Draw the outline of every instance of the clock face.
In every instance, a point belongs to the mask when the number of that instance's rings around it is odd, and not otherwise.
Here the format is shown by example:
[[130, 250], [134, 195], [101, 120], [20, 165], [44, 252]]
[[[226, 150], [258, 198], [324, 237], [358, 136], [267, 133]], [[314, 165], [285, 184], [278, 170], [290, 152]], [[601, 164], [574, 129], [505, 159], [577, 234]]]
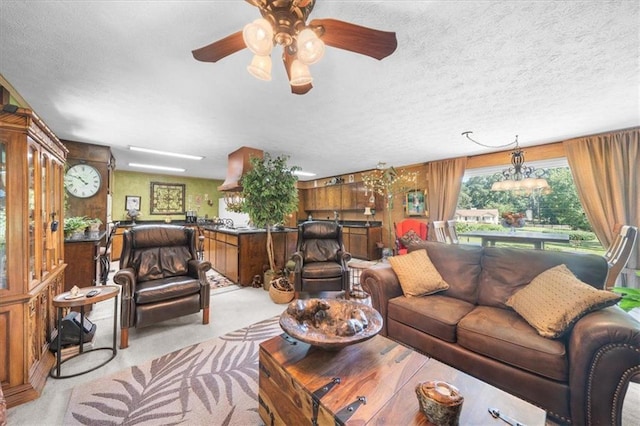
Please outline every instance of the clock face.
[[88, 198], [96, 194], [100, 190], [101, 182], [101, 175], [97, 169], [87, 164], [78, 164], [69, 168], [65, 175], [64, 182], [66, 190], [72, 195], [81, 198]]

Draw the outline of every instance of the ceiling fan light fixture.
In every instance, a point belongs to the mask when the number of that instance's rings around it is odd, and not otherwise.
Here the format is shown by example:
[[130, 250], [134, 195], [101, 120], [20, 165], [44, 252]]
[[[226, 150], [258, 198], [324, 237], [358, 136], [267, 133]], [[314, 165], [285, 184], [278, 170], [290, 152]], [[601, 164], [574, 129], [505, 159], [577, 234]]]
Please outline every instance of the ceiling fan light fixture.
[[258, 79], [266, 81], [270, 81], [271, 77], [272, 61], [270, 56], [254, 55], [250, 65], [247, 67], [247, 71], [253, 76]]
[[300, 86], [308, 84], [312, 82], [313, 80], [308, 66], [296, 58], [291, 64], [291, 74], [290, 85], [295, 86]]
[[311, 28], [305, 28], [297, 34], [297, 57], [303, 64], [310, 65], [316, 63], [324, 56], [325, 44]]
[[273, 29], [269, 21], [263, 18], [259, 18], [248, 24], [244, 28], [242, 34], [245, 45], [256, 55], [265, 56], [270, 54], [273, 47]]

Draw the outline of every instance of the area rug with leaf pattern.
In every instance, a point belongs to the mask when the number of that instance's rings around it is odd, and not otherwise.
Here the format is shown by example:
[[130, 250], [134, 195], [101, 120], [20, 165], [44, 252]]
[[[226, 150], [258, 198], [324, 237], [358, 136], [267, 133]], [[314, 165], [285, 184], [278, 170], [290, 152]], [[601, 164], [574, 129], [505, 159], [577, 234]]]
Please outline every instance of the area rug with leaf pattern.
[[260, 423], [258, 412], [258, 363], [259, 343], [282, 332], [275, 317], [211, 340], [187, 347], [163, 356], [139, 366], [134, 366], [109, 376], [75, 387], [72, 393], [63, 424], [102, 425], [173, 425], [177, 424], [194, 425], [254, 425]]

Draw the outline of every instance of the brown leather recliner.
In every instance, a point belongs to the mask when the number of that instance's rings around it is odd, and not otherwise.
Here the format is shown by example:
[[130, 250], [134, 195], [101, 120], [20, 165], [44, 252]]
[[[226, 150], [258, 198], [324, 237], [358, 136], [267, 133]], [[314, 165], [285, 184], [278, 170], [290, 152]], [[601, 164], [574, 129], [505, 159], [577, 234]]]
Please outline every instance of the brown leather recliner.
[[351, 258], [351, 254], [345, 251], [342, 234], [342, 226], [334, 222], [309, 221], [301, 223], [298, 227], [297, 251], [291, 257], [295, 261], [294, 278], [294, 286], [297, 297], [300, 292], [313, 293], [325, 291], [345, 291], [346, 297], [349, 298], [350, 283], [347, 263]]
[[142, 327], [158, 322], [194, 313], [203, 310], [203, 324], [209, 324], [209, 312], [210, 286], [205, 274], [212, 267], [208, 261], [198, 260], [195, 244], [196, 232], [194, 228], [168, 225], [141, 225], [124, 232], [123, 247], [120, 259], [120, 269], [114, 276], [114, 281], [122, 286], [121, 299], [121, 349], [128, 347], [128, 328], [133, 327]]

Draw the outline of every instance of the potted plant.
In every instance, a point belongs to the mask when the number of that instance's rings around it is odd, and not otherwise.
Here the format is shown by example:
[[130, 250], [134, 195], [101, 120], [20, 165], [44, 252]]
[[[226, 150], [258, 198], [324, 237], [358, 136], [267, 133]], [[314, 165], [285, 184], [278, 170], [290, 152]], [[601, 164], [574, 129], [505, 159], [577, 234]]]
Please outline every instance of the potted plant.
[[[285, 216], [296, 211], [298, 204], [298, 194], [296, 185], [297, 177], [294, 173], [299, 167], [287, 167], [287, 156], [278, 156], [273, 158], [269, 153], [265, 153], [263, 158], [255, 157], [250, 158], [251, 167], [244, 175], [241, 180], [243, 198], [242, 211], [248, 214], [253, 224], [257, 227], [265, 227], [267, 235], [266, 242], [266, 247], [269, 264], [269, 271], [272, 275], [278, 270], [274, 260], [274, 251], [271, 231], [274, 226], [283, 222]], [[264, 289], [269, 290], [270, 279], [266, 279], [265, 272]]]
[[100, 226], [103, 222], [98, 218], [91, 218], [93, 219], [88, 219], [87, 222], [89, 227], [89, 231], [91, 232], [95, 232], [99, 231]]
[[64, 230], [65, 236], [71, 239], [80, 239], [84, 237], [84, 232], [88, 225], [88, 221], [86, 217], [74, 216], [76, 217], [68, 217], [64, 219]]

